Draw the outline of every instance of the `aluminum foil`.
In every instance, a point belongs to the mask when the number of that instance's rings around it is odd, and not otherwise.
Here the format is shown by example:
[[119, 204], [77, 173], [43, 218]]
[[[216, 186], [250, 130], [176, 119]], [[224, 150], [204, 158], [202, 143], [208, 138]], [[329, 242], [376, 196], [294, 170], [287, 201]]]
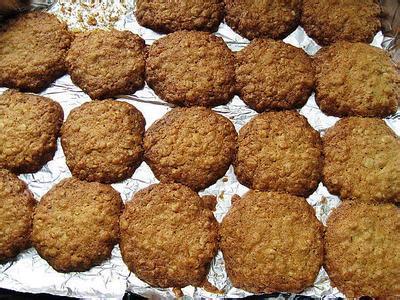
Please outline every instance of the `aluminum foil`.
[[[34, 293], [46, 293], [79, 297], [122, 298], [126, 290], [146, 297], [157, 298], [174, 298], [176, 294], [170, 289], [153, 288], [139, 279], [127, 269], [122, 260], [119, 247], [115, 246], [110, 259], [86, 272], [65, 274], [54, 271], [45, 260], [41, 259], [33, 248], [22, 253], [13, 261], [0, 265], [0, 287], [20, 291]], [[126, 29], [138, 34], [149, 44], [162, 36], [137, 24], [133, 13], [136, 1], [120, 0], [60, 0], [49, 8], [49, 11], [68, 23], [71, 30], [87, 30], [95, 28], [109, 28]], [[53, 160], [48, 163], [37, 173], [19, 175], [26, 182], [38, 201], [54, 184], [71, 175], [65, 162], [65, 158], [59, 141], [58, 149]], [[233, 288], [226, 274], [222, 255], [220, 251], [211, 264], [208, 280], [224, 294], [212, 294], [201, 288], [187, 287], [182, 290], [185, 298], [207, 298], [240, 297], [251, 295], [245, 291]], [[69, 76], [65, 75], [57, 80], [47, 89], [40, 94], [50, 98], [62, 104], [66, 118], [72, 109], [91, 99], [72, 83]], [[171, 105], [160, 100], [148, 86], [132, 95], [120, 96], [118, 100], [126, 101], [136, 106], [145, 116], [147, 128], [171, 109]], [[215, 215], [220, 222], [231, 206], [230, 200], [233, 194], [243, 195], [248, 189], [237, 182], [231, 167], [225, 176], [216, 183], [199, 194], [204, 195], [215, 195], [218, 199]], [[149, 167], [144, 162], [131, 178], [112, 186], [120, 192], [124, 201], [129, 200], [135, 192], [157, 181]], [[230, 119], [238, 130], [257, 113], [250, 109], [236, 96], [228, 105], [216, 107], [214, 110]], [[315, 209], [317, 216], [324, 224], [331, 210], [341, 202], [337, 197], [330, 194], [321, 183], [318, 188], [307, 200]], [[311, 125], [323, 135], [326, 129], [332, 126], [339, 118], [328, 117], [319, 110], [312, 95], [300, 113], [306, 116]], [[325, 271], [322, 268], [313, 286], [303, 291], [301, 295], [317, 298], [327, 298], [344, 297], [337, 289], [332, 287]], [[284, 41], [305, 50], [308, 54], [314, 55], [320, 47], [299, 27], [289, 36]], [[234, 32], [225, 24], [221, 24], [216, 34], [222, 37], [233, 51], [238, 51], [250, 42]], [[394, 18], [387, 17], [391, 36], [384, 36], [381, 32], [376, 35], [372, 44], [392, 51], [393, 58], [397, 58], [395, 33], [399, 30], [392, 27]], [[386, 119], [387, 124], [399, 135], [400, 131], [400, 111], [395, 115]], [[294, 294], [274, 294], [270, 296], [280, 299], [295, 298]], [[42, 3], [51, 3], [51, 0], [41, 0]], [[4, 92], [6, 88], [0, 88], [0, 93]]]

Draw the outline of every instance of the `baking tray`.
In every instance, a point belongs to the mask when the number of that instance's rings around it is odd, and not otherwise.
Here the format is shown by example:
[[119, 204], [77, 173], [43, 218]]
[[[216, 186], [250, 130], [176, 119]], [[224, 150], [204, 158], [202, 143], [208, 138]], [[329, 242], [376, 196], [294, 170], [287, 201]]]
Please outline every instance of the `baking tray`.
[[[176, 294], [170, 289], [154, 288], [143, 282], [128, 270], [121, 258], [119, 247], [115, 246], [110, 259], [86, 272], [65, 274], [54, 271], [37, 253], [33, 248], [23, 252], [13, 261], [0, 265], [0, 288], [32, 293], [45, 293], [85, 298], [87, 297], [122, 298], [126, 291], [150, 298], [173, 298]], [[92, 0], [60, 0], [53, 4], [51, 0], [39, 0], [39, 9], [46, 9], [68, 23], [71, 31], [90, 30], [96, 28], [116, 28], [122, 30], [129, 30], [141, 36], [149, 46], [162, 35], [140, 26], [134, 18], [135, 1], [111, 0], [96, 1]], [[37, 173], [19, 175], [25, 181], [38, 200], [55, 184], [70, 175], [59, 140], [58, 149], [53, 160], [49, 162]], [[187, 287], [182, 290], [185, 298], [205, 298], [244, 297], [252, 294], [232, 287], [227, 277], [221, 252], [220, 251], [211, 264], [208, 280], [225, 294], [212, 294], [202, 288]], [[389, 51], [395, 62], [399, 63], [399, 4], [397, 0], [382, 1], [384, 14], [383, 19], [384, 33], [380, 32], [376, 35], [372, 43]], [[65, 75], [57, 80], [40, 94], [53, 99], [62, 105], [66, 118], [72, 109], [91, 99], [72, 83], [69, 76]], [[171, 105], [160, 100], [146, 84], [144, 89], [130, 95], [120, 96], [118, 100], [129, 102], [137, 107], [143, 114], [146, 120], [146, 128], [171, 109]], [[210, 194], [217, 196], [218, 203], [214, 214], [219, 222], [229, 209], [231, 196], [235, 194], [243, 195], [248, 189], [237, 182], [231, 167], [225, 176], [213, 185], [199, 193], [203, 195]], [[129, 200], [135, 192], [157, 181], [148, 166], [144, 162], [130, 179], [113, 185], [121, 194], [123, 201]], [[301, 296], [309, 296], [315, 298], [334, 298], [343, 296], [337, 289], [332, 287], [325, 272], [322, 268], [314, 285], [298, 295], [276, 293], [268, 296], [272, 298], [285, 299]], [[229, 118], [238, 130], [257, 113], [250, 109], [236, 96], [228, 105], [214, 107], [215, 111]], [[325, 223], [330, 211], [341, 202], [338, 198], [330, 194], [321, 183], [318, 188], [307, 200], [315, 209], [318, 219]], [[312, 126], [322, 134], [339, 119], [327, 116], [317, 108], [313, 94], [303, 108], [298, 111], [308, 119]], [[283, 41], [301, 48], [312, 56], [320, 47], [306, 35], [303, 28], [299, 27]], [[245, 47], [250, 42], [231, 30], [224, 22], [219, 28], [216, 35], [221, 36], [233, 51], [237, 51]], [[396, 114], [384, 120], [399, 136], [400, 132], [400, 110]], [[0, 93], [4, 92], [6, 88], [0, 88]]]

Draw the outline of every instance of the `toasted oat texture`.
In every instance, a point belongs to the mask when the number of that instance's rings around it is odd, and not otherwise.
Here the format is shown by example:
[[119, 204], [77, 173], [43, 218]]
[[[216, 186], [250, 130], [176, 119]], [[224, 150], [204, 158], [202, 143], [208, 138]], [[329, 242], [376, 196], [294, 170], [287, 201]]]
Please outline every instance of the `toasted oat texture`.
[[146, 66], [146, 80], [149, 85], [161, 99], [177, 105], [192, 106], [215, 106], [228, 103], [234, 95], [235, 91], [235, 77], [234, 56], [222, 39], [211, 34], [203, 32], [198, 32], [180, 31], [166, 36], [158, 40], [150, 47], [148, 60]]
[[329, 115], [337, 116], [341, 117], [346, 116], [385, 117], [396, 112], [400, 101], [400, 75], [390, 57], [384, 50], [362, 43], [339, 42], [318, 52], [315, 59], [316, 71], [316, 101], [322, 111]]
[[105, 100], [103, 101], [93, 101], [84, 103], [83, 105], [72, 110], [62, 128], [61, 140], [68, 166], [74, 176], [82, 180], [91, 181], [97, 181], [105, 183], [114, 183], [131, 177], [134, 172], [142, 161], [143, 149], [142, 145], [145, 126], [145, 121], [143, 116], [139, 110], [129, 103], [112, 100]]
[[328, 220], [325, 243], [326, 257], [325, 261], [326, 269], [333, 284], [349, 298], [354, 298], [364, 296], [378, 297], [383, 299], [387, 297], [400, 296], [400, 209], [392, 204], [382, 204], [378, 205], [365, 203], [345, 202], [333, 211]]
[[325, 161], [324, 159], [323, 181], [330, 192], [337, 195], [343, 199], [353, 199], [359, 201], [369, 201], [382, 202], [387, 201], [396, 202], [400, 202], [400, 140], [392, 130], [387, 126], [383, 120], [371, 118], [350, 117], [339, 120], [333, 127], [328, 130], [323, 138], [324, 151]]
[[355, 42], [363, 42], [370, 43], [376, 33], [380, 30], [381, 26], [379, 18], [381, 13], [381, 9], [378, 0], [372, 0], [303, 0], [301, 23], [307, 34], [315, 40], [318, 44], [322, 46], [331, 44], [337, 41], [345, 40]]
[[172, 0], [138, 0], [136, 3], [136, 10], [135, 14], [138, 22], [142, 26], [150, 28], [158, 32], [168, 33], [180, 30], [191, 30], [212, 31], [216, 31], [224, 15], [224, 7], [223, 0]]
[[121, 236], [120, 247], [123, 259], [127, 266], [137, 276], [151, 285], [164, 288], [170, 287], [201, 286], [208, 273], [210, 263], [218, 250], [218, 224], [214, 217], [212, 212], [197, 194], [188, 188], [180, 184], [156, 184], [138, 192], [127, 205], [120, 219]]
[[48, 98], [30, 94], [26, 94], [11, 90], [8, 90], [0, 96], [0, 168], [8, 169], [15, 173], [33, 173], [37, 171], [47, 162], [52, 159], [57, 148], [57, 139], [63, 120], [63, 111], [60, 105], [56, 102]]
[[30, 12], [8, 21], [5, 25], [0, 28], [0, 85], [27, 91], [37, 92], [43, 89], [56, 79], [65, 73], [66, 69], [65, 58], [66, 54], [71, 42], [71, 37], [67, 29], [67, 25], [61, 22], [53, 15], [43, 12]]
[[226, 173], [234, 157], [236, 149], [237, 134], [233, 125], [228, 119], [206, 108], [200, 107], [176, 108], [169, 112], [162, 118], [154, 123], [147, 131], [144, 138], [145, 160], [149, 165], [156, 177], [162, 182], [175, 182], [184, 184], [195, 190], [201, 190], [213, 184]]
[[303, 50], [283, 42], [265, 39], [255, 39], [245, 48], [236, 54], [236, 73], [237, 89], [242, 100], [250, 107], [259, 112], [274, 109], [285, 109], [298, 108], [304, 105], [311, 94], [314, 86], [314, 70], [311, 59]]
[[21, 251], [31, 246], [30, 239], [32, 228], [32, 218], [36, 202], [33, 197], [32, 193], [28, 189], [25, 183], [12, 173], [4, 169], [0, 169], [0, 263], [13, 258]]
[[252, 0], [225, 0], [226, 12], [225, 21], [232, 29], [250, 40], [258, 37], [261, 38], [266, 38], [281, 39], [285, 37], [295, 29], [299, 23], [301, 8], [301, 0], [261, 0], [256, 1]]
[[302, 198], [283, 193], [250, 191], [241, 198], [235, 202], [223, 220], [220, 231], [221, 237], [220, 245], [224, 257], [226, 269], [233, 286], [255, 293], [266, 293], [283, 291], [290, 292], [299, 292], [313, 284], [323, 262], [323, 225], [317, 220], [313, 208]]
[[320, 181], [322, 169], [322, 146], [319, 134], [310, 126], [305, 118], [295, 111], [282, 111], [280, 112], [266, 112], [255, 117], [240, 130], [238, 141], [238, 152], [234, 161], [235, 173], [239, 182], [250, 188], [258, 190], [267, 190], [285, 192], [301, 196], [308, 196], [314, 191]]
[[41, 257], [47, 261], [56, 271], [62, 272], [85, 271], [109, 258], [112, 250], [119, 239], [119, 217], [123, 208], [123, 204], [119, 193], [110, 186], [98, 183], [91, 183], [72, 178], [68, 178], [55, 185], [48, 193], [43, 196], [36, 209], [33, 221], [32, 243]]
[[102, 99], [123, 94], [131, 94], [144, 86], [145, 66], [145, 59], [146, 53], [144, 40], [137, 35], [129, 31], [120, 31], [113, 29], [110, 31], [100, 30], [96, 30], [88, 32], [79, 33], [73, 42], [67, 56], [67, 60], [68, 71], [71, 76], [72, 81], [84, 90], [93, 99]]

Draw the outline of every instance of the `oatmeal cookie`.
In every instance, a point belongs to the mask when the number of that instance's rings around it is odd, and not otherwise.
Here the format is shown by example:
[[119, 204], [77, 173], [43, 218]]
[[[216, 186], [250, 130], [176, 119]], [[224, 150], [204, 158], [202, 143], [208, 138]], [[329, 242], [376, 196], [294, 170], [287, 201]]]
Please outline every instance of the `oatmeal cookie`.
[[114, 183], [131, 177], [134, 172], [142, 161], [143, 149], [142, 145], [145, 126], [145, 121], [143, 116], [139, 110], [129, 103], [112, 100], [106, 100], [102, 101], [93, 101], [85, 103], [83, 105], [72, 110], [62, 128], [61, 140], [68, 167], [74, 176], [87, 181], [97, 181], [105, 183]]
[[180, 184], [155, 184], [136, 193], [132, 200], [128, 202], [120, 220], [121, 234], [120, 246], [123, 259], [131, 271], [141, 279], [153, 286], [166, 288], [170, 287], [201, 286], [208, 273], [210, 263], [218, 250], [218, 224], [208, 206], [195, 192]]
[[169, 112], [161, 119], [155, 122], [147, 131], [144, 139], [145, 159], [155, 175], [162, 182], [175, 182], [184, 184], [195, 190], [201, 190], [213, 184], [226, 173], [234, 157], [236, 149], [237, 134], [233, 125], [228, 119], [206, 108], [200, 107], [176, 108]]
[[57, 139], [63, 120], [63, 111], [61, 106], [57, 102], [45, 97], [29, 94], [22, 93], [12, 90], [8, 90], [0, 96], [0, 168], [8, 169], [15, 173], [33, 173], [38, 171], [47, 162], [52, 159], [57, 148]]
[[20, 15], [10, 20], [0, 28], [0, 85], [25, 91], [38, 92], [45, 88], [56, 79], [66, 72], [66, 65], [65, 60], [66, 54], [71, 42], [71, 37], [66, 24], [62, 23], [53, 15], [43, 12], [36, 11]]

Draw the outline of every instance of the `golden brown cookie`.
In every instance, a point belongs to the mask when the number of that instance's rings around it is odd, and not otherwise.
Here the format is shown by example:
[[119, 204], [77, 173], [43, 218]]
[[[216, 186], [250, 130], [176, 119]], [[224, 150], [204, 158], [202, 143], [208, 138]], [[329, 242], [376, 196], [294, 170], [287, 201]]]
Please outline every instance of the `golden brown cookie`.
[[393, 204], [382, 204], [378, 205], [365, 203], [343, 202], [329, 217], [326, 231], [325, 248], [326, 254], [325, 267], [333, 284], [349, 298], [357, 298], [363, 296], [367, 296], [385, 299], [394, 299], [400, 295], [400, 209]]
[[68, 167], [74, 176], [87, 181], [97, 181], [105, 183], [114, 183], [131, 177], [134, 172], [142, 161], [143, 149], [142, 145], [145, 126], [145, 121], [143, 116], [139, 110], [129, 103], [112, 100], [86, 102], [86, 103], [72, 110], [62, 128], [61, 140]]
[[302, 107], [307, 101], [312, 92], [314, 85], [314, 70], [311, 59], [303, 50], [283, 42], [265, 39], [255, 39], [244, 49], [236, 53], [236, 73], [237, 89], [240, 97], [247, 105], [259, 112], [274, 109], [289, 109]]
[[180, 30], [216, 31], [224, 15], [224, 7], [223, 0], [187, 0], [183, 1], [159, 0], [138, 0], [136, 3], [136, 10], [135, 14], [138, 22], [142, 26], [150, 28], [158, 32], [168, 33]]
[[381, 26], [380, 19], [381, 10], [378, 0], [373, 0], [303, 0], [301, 23], [307, 34], [317, 42], [320, 46], [328, 45], [341, 40], [356, 42], [363, 42], [370, 43], [376, 33], [380, 30]]
[[109, 31], [96, 29], [94, 31], [79, 33], [72, 43], [66, 59], [69, 73], [73, 82], [80, 87], [93, 99], [102, 99], [123, 94], [131, 94], [144, 86], [145, 66], [145, 59], [146, 53], [144, 40], [137, 35], [129, 31], [120, 31], [113, 29]]
[[71, 37], [67, 29], [67, 25], [61, 22], [53, 15], [43, 12], [30, 12], [19, 16], [10, 20], [0, 28], [0, 86], [6, 86], [12, 88], [17, 88], [21, 90], [37, 92], [45, 88], [56, 79], [65, 73], [66, 69], [65, 59], [67, 51], [71, 42]]
[[10, 172], [4, 169], [0, 169], [0, 262], [2, 262], [13, 258], [21, 251], [29, 248], [31, 244], [30, 239], [32, 228], [32, 221], [34, 210], [36, 203], [26, 184], [16, 176]]
[[56, 185], [42, 197], [36, 209], [33, 221], [32, 242], [41, 257], [47, 261], [58, 272], [76, 272], [85, 271], [101, 263], [110, 257], [112, 249], [119, 239], [119, 217], [123, 208], [123, 204], [119, 193], [110, 186], [98, 183], [91, 183], [68, 177]]
[[252, 189], [261, 190], [279, 191], [301, 196], [308, 196], [316, 189], [321, 177], [322, 165], [322, 146], [319, 133], [312, 128], [304, 117], [295, 111], [283, 111], [279, 112], [267, 112], [256, 116], [239, 131], [238, 150], [234, 163], [235, 173], [239, 182]]
[[400, 76], [395, 66], [390, 57], [384, 50], [362, 43], [338, 42], [327, 48], [320, 50], [315, 57], [316, 73], [316, 101], [322, 111], [329, 115], [337, 116], [341, 117], [346, 116], [385, 117], [396, 112], [400, 101]]
[[312, 286], [323, 263], [323, 226], [317, 219], [313, 208], [307, 203], [306, 199], [284, 193], [251, 191], [235, 202], [222, 222], [220, 231], [221, 237], [221, 249], [223, 253], [226, 269], [233, 286], [255, 293], [288, 292], [299, 292], [308, 287]]
[[201, 286], [208, 273], [210, 263], [218, 250], [218, 224], [212, 212], [197, 194], [188, 188], [180, 184], [156, 184], [137, 192], [131, 201], [127, 203], [120, 220], [121, 234], [120, 246], [123, 260], [131, 271], [142, 280], [153, 286], [166, 288], [170, 287]]
[[147, 131], [144, 138], [145, 160], [157, 178], [162, 182], [175, 182], [184, 184], [195, 190], [201, 190], [213, 184], [226, 173], [235, 155], [237, 134], [233, 125], [230, 120], [206, 108], [200, 107], [174, 108], [162, 118], [154, 123]]
[[161, 99], [176, 105], [193, 106], [215, 106], [228, 103], [234, 95], [235, 91], [235, 75], [234, 58], [232, 53], [222, 39], [211, 34], [203, 32], [180, 31], [175, 33], [170, 34], [158, 40], [150, 47], [149, 54], [146, 66], [146, 80], [149, 85]]
[[382, 202], [387, 201], [396, 202], [400, 202], [400, 140], [392, 130], [380, 119], [370, 118], [350, 117], [339, 120], [333, 127], [328, 130], [323, 138], [324, 152], [325, 161], [324, 159], [323, 179], [324, 183], [330, 192], [337, 195], [343, 199], [353, 199], [359, 201], [369, 201]]
[[15, 173], [32, 173], [37, 171], [47, 162], [52, 159], [57, 148], [57, 139], [63, 120], [63, 111], [60, 105], [56, 102], [48, 98], [30, 94], [26, 94], [11, 90], [8, 90], [0, 96], [0, 168], [8, 169]]
[[261, 38], [266, 38], [281, 39], [285, 37], [294, 30], [295, 30], [299, 23], [301, 8], [301, 0], [265, 0], [261, 1], [247, 0], [225, 0], [226, 13], [225, 21], [232, 29], [248, 39]]

